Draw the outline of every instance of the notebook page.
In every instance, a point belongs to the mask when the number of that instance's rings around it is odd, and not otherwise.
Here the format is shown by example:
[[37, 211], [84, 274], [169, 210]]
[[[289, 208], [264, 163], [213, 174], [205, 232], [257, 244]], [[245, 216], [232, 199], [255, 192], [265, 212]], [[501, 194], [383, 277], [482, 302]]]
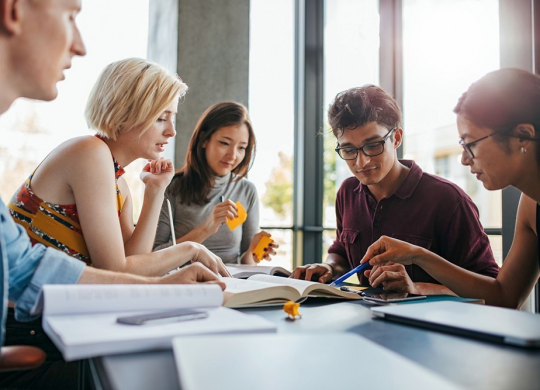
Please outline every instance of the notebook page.
[[177, 308], [216, 307], [221, 306], [223, 299], [223, 293], [220, 287], [216, 285], [206, 285], [200, 284], [198, 285], [47, 285], [43, 287], [44, 301], [44, 315], [75, 314], [82, 314], [146, 310], [165, 310]]

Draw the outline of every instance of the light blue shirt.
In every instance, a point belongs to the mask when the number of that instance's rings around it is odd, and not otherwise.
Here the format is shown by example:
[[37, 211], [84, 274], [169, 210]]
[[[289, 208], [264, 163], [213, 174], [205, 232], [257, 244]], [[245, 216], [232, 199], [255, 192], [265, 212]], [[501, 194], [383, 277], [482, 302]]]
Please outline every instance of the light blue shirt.
[[43, 306], [41, 296], [41, 292], [43, 284], [73, 284], [77, 283], [86, 265], [81, 261], [75, 259], [53, 248], [47, 248], [40, 244], [32, 246], [29, 238], [23, 228], [13, 221], [5, 204], [0, 199], [0, 257], [2, 265], [0, 269], [0, 279], [2, 283], [0, 290], [0, 300], [1, 304], [0, 319], [1, 328], [0, 339], [0, 346], [4, 344], [5, 325], [8, 300], [15, 302], [15, 315], [17, 320], [28, 321], [38, 317], [42, 311]]

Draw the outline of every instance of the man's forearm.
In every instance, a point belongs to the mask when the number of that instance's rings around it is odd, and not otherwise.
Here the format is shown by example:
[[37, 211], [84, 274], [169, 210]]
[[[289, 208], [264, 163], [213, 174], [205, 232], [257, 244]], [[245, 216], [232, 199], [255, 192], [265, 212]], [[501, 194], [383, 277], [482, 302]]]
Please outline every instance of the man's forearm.
[[332, 268], [333, 272], [333, 280], [341, 276], [350, 270], [350, 266], [347, 260], [343, 257], [337, 254], [333, 253], [329, 253], [327, 258], [324, 263], [328, 265]]
[[121, 273], [90, 267], [86, 267], [81, 276], [77, 284], [146, 284], [156, 282], [158, 278], [140, 276], [127, 273]]
[[452, 295], [457, 296], [454, 292], [448, 288], [446, 286], [432, 283], [423, 283], [417, 282], [419, 283], [414, 283], [418, 294], [425, 295]]

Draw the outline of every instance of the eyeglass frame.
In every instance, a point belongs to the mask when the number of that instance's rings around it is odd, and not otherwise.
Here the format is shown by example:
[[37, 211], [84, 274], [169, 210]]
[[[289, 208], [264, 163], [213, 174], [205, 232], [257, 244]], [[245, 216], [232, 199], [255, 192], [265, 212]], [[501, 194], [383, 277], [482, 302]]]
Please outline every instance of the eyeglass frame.
[[[375, 157], [380, 155], [384, 153], [385, 149], [384, 147], [386, 142], [392, 133], [400, 127], [393, 127], [384, 137], [381, 141], [371, 142], [360, 147], [348, 146], [350, 147], [336, 147], [335, 150], [339, 157], [346, 161], [350, 161], [358, 159], [358, 152], [361, 150], [364, 155], [368, 157]], [[372, 155], [368, 155], [364, 150], [365, 147], [369, 145], [375, 145], [380, 143], [382, 147], [382, 152]], [[343, 149], [356, 149], [356, 154], [354, 158], [346, 159], [342, 157], [339, 151]]]
[[474, 159], [475, 157], [473, 152], [470, 146], [495, 135], [503, 136], [513, 138], [525, 139], [533, 141], [537, 141], [540, 139], [535, 138], [531, 138], [524, 136], [513, 134], [506, 134], [501, 131], [495, 131], [493, 133], [478, 139], [471, 142], [467, 143], [462, 139], [458, 140], [459, 145], [461, 145], [464, 150], [467, 154], [469, 158]]

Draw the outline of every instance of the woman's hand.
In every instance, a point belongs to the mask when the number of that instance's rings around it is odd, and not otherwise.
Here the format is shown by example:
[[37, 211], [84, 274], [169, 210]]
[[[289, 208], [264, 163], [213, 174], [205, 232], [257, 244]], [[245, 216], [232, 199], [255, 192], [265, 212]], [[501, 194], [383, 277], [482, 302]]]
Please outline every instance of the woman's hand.
[[386, 265], [390, 262], [399, 263], [405, 265], [414, 264], [421, 256], [420, 252], [424, 249], [406, 242], [385, 236], [382, 236], [367, 249], [366, 253], [362, 259], [361, 263], [369, 262], [371, 266], [377, 266]]
[[187, 266], [175, 272], [159, 278], [158, 281], [162, 284], [197, 284], [201, 283], [210, 284], [218, 284], [223, 291], [226, 287], [225, 283], [221, 282], [217, 276], [199, 263], [195, 263]]
[[161, 157], [157, 160], [150, 160], [145, 166], [140, 174], [140, 178], [143, 182], [147, 188], [154, 187], [164, 191], [171, 181], [174, 176], [174, 168], [173, 164], [171, 160]]
[[219, 257], [210, 251], [203, 245], [198, 243], [192, 242], [186, 242], [178, 245], [189, 245], [192, 252], [192, 256], [191, 261], [201, 263], [214, 273], [217, 274], [228, 277], [232, 277], [232, 276], [225, 266], [220, 257]]
[[[248, 249], [249, 253], [251, 253], [252, 258], [255, 263], [260, 263], [258, 262], [262, 261], [252, 254], [260, 240], [263, 236], [270, 237], [272, 236], [265, 231], [261, 231], [253, 236], [251, 243]], [[271, 256], [277, 255], [275, 250], [280, 246], [274, 242], [270, 242], [267, 247], [264, 248], [263, 260], [271, 261]]]
[[419, 294], [415, 283], [410, 278], [404, 266], [405, 265], [388, 262], [387, 265], [375, 266], [370, 270], [365, 271], [365, 276], [369, 278], [370, 285], [375, 288], [382, 286], [384, 290], [389, 290], [401, 292], [405, 292], [415, 294]]
[[222, 223], [224, 223], [229, 219], [233, 219], [238, 217], [237, 208], [235, 204], [230, 200], [228, 199], [223, 202], [217, 204], [214, 208], [209, 218], [205, 221], [203, 225], [203, 229], [207, 232], [208, 235], [212, 235], [217, 232]]

